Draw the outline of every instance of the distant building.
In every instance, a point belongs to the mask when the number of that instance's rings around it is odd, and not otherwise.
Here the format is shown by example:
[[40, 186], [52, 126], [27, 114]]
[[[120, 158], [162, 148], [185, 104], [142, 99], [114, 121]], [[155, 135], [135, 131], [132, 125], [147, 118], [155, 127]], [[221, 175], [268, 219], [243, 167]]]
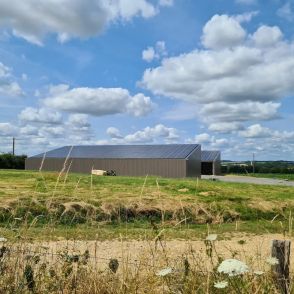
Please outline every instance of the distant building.
[[78, 173], [91, 173], [91, 169], [108, 170], [114, 170], [118, 176], [143, 176], [150, 175], [174, 178], [197, 177], [201, 177], [201, 145], [195, 144], [172, 144], [168, 145], [131, 145], [77, 146], [66, 146], [51, 151], [27, 158], [26, 165], [26, 170], [38, 170], [42, 165], [42, 170], [51, 171], [69, 170]]
[[201, 154], [201, 174], [204, 175], [220, 175], [221, 173], [221, 155], [220, 151], [202, 151]]

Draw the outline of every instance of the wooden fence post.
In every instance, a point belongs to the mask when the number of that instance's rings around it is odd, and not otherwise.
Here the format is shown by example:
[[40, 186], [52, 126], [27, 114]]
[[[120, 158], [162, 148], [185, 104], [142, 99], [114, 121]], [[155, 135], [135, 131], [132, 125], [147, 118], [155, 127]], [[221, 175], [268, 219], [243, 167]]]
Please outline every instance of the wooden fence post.
[[289, 294], [290, 292], [289, 286], [290, 286], [289, 268], [290, 262], [290, 249], [291, 241], [287, 240], [283, 241], [279, 240], [273, 240], [272, 247], [272, 257], [274, 257], [278, 260], [278, 264], [272, 266], [273, 273], [276, 280], [277, 285], [282, 294]]

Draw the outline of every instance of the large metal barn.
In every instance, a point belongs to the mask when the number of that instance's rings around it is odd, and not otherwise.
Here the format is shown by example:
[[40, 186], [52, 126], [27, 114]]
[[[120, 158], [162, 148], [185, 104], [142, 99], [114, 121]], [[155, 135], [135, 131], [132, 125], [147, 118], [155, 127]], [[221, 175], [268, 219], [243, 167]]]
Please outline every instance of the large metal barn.
[[197, 177], [201, 177], [201, 146], [197, 144], [171, 144], [167, 145], [125, 145], [81, 146], [67, 146], [34, 156], [27, 158], [25, 166], [27, 170], [37, 170], [56, 171], [67, 170], [78, 173], [91, 173], [92, 169], [105, 170], [114, 170], [118, 176], [143, 176], [150, 175], [174, 178]]
[[202, 151], [201, 154], [201, 174], [204, 175], [221, 175], [221, 152], [219, 151]]

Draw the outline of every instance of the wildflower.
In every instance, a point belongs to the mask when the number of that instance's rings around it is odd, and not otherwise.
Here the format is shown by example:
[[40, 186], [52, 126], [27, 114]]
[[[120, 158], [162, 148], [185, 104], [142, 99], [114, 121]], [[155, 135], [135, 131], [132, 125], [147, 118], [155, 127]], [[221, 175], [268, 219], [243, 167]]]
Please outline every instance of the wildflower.
[[7, 242], [7, 239], [3, 237], [0, 237], [0, 242]]
[[228, 286], [228, 282], [226, 281], [222, 281], [214, 283], [214, 287], [219, 289], [223, 289], [227, 287]]
[[215, 241], [216, 241], [218, 236], [217, 234], [209, 234], [206, 238], [205, 240], [208, 241], [212, 241], [210, 242]]
[[172, 273], [173, 269], [171, 268], [166, 268], [164, 269], [163, 269], [157, 272], [156, 275], [159, 276], [163, 277]]
[[228, 259], [226, 260], [225, 260], [219, 265], [217, 270], [218, 270], [219, 273], [224, 273], [229, 275], [230, 276], [235, 276], [243, 274], [248, 272], [249, 271], [249, 267], [244, 263], [238, 260], [234, 259]]
[[265, 273], [263, 271], [257, 270], [253, 272], [255, 273], [253, 274], [258, 275], [262, 275]]
[[278, 265], [279, 264], [279, 260], [275, 257], [268, 257], [266, 260], [268, 264], [273, 265]]

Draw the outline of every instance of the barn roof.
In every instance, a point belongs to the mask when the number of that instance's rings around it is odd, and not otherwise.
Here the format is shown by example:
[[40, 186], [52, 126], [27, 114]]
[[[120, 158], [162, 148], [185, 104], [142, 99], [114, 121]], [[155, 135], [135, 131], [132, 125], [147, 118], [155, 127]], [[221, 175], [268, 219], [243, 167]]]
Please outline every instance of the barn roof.
[[201, 161], [206, 162], [204, 161], [209, 162], [217, 160], [220, 160], [220, 151], [201, 151]]
[[[66, 146], [46, 152], [45, 157], [48, 158], [66, 158], [67, 156], [70, 158], [89, 158], [104, 159], [102, 158], [111, 159], [117, 159], [124, 158], [122, 159], [132, 158], [136, 159], [143, 158], [150, 159], [154, 158], [169, 159], [183, 159], [188, 158], [191, 153], [202, 146], [195, 144], [167, 144], [165, 145], [109, 145], [75, 146]], [[37, 158], [44, 157], [44, 153], [32, 157]]]

